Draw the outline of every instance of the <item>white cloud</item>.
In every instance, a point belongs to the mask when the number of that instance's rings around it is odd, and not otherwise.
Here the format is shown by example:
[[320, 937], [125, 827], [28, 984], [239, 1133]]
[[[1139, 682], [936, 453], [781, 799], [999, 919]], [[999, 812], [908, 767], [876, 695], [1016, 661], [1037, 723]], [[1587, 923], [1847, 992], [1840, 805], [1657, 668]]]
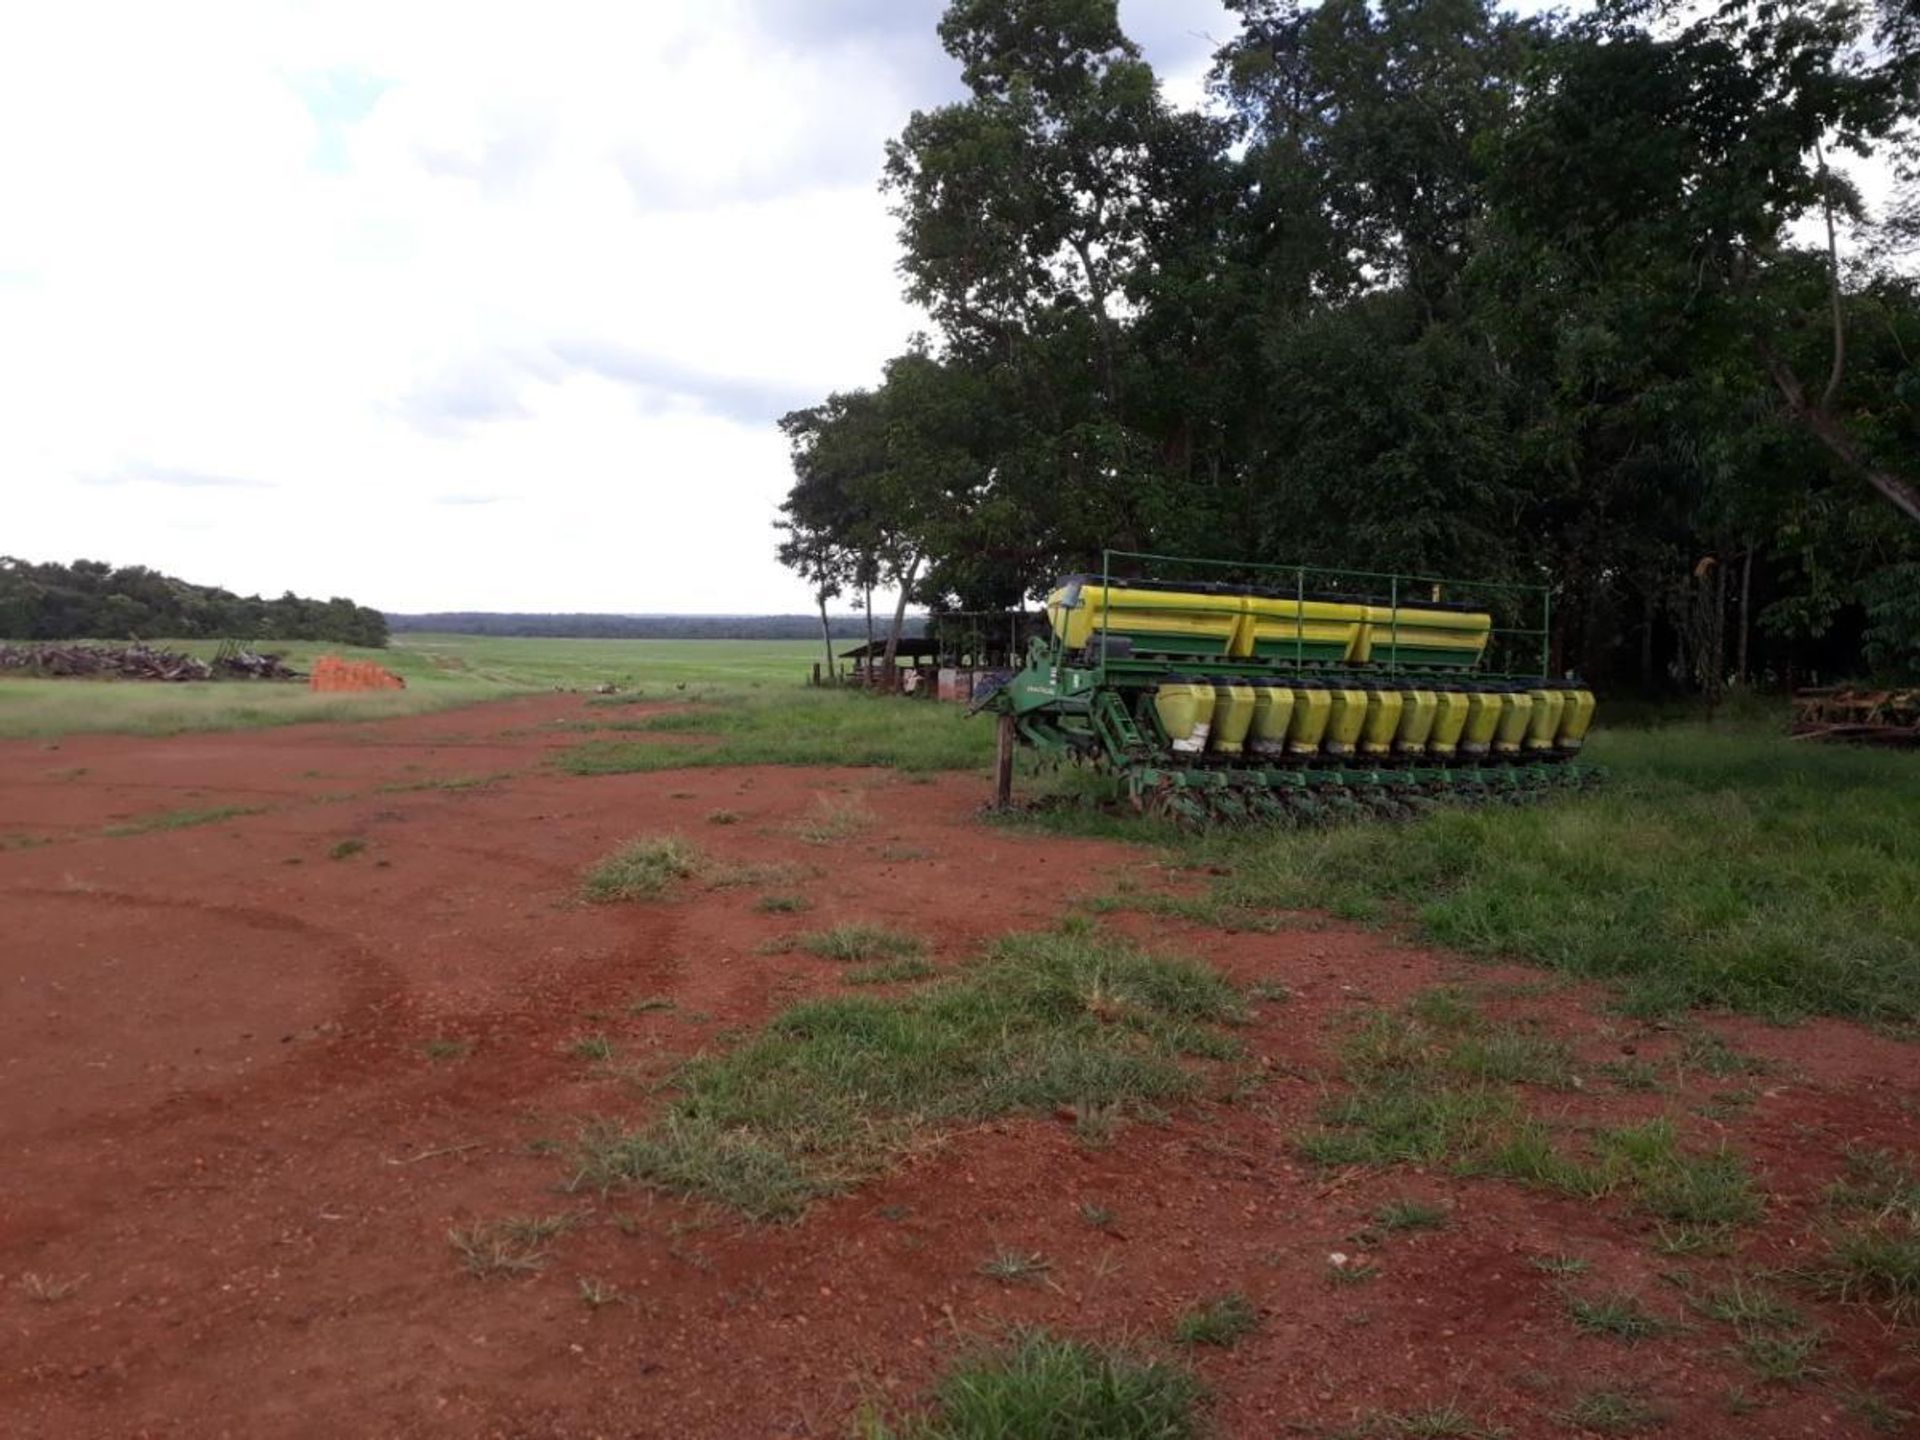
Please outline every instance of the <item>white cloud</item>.
[[[883, 145], [913, 109], [950, 97], [957, 81], [934, 36], [940, 0], [554, 0], [538, 6], [470, 0], [69, 0], [8, 9], [0, 66], [0, 471], [8, 490], [6, 550], [40, 558], [103, 557], [246, 590], [345, 593], [386, 608], [802, 610], [807, 595], [771, 558], [773, 511], [790, 478], [774, 415], [832, 390], [870, 382], [921, 321], [900, 299], [893, 228], [876, 185]], [[1211, 35], [1231, 29], [1217, 0], [1126, 0], [1123, 16], [1172, 67], [1172, 92], [1196, 95]]]

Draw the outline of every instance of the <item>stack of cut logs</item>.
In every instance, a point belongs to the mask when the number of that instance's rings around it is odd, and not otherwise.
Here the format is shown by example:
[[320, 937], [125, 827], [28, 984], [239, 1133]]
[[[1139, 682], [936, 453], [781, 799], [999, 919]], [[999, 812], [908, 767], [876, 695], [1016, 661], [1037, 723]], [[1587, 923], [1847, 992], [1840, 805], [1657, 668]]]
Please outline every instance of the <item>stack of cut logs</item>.
[[55, 678], [106, 678], [172, 682], [205, 681], [222, 676], [268, 679], [296, 679], [301, 677], [274, 655], [261, 654], [239, 646], [224, 646], [212, 663], [191, 655], [134, 644], [122, 646], [40, 643], [36, 644], [0, 644], [0, 671]]

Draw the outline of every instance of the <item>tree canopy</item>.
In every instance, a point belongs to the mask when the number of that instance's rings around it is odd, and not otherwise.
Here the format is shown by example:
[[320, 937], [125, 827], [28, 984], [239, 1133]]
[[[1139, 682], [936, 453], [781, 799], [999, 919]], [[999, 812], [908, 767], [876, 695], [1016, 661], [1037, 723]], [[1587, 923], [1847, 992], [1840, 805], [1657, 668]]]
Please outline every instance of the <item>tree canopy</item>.
[[384, 615], [340, 596], [322, 602], [288, 593], [274, 600], [237, 596], [223, 589], [192, 584], [141, 566], [115, 567], [100, 561], [77, 560], [71, 564], [34, 563], [0, 555], [0, 636], [19, 639], [226, 638], [257, 640], [317, 640], [372, 647], [386, 646], [389, 636]]
[[961, 68], [967, 99], [912, 116], [889, 148], [882, 179], [899, 222], [906, 290], [937, 328], [888, 366], [882, 383], [785, 417], [796, 466], [781, 555], [826, 596], [881, 585], [938, 608], [1016, 605], [1111, 546], [1229, 560], [1397, 569], [1553, 584], [1556, 661], [1606, 680], [1719, 682], [1728, 673], [1912, 667], [1920, 650], [1920, 292], [1907, 258], [1920, 228], [1910, 194], [1870, 213], [1849, 172], [1870, 157], [1912, 182], [1920, 113], [1920, 19], [1909, 0], [1729, 0], [1706, 9], [1659, 0], [1610, 0], [1580, 14], [1516, 18], [1486, 0], [1230, 0], [1239, 29], [1216, 53], [1204, 110], [1172, 106], [1108, 0], [953, 0], [938, 33]]

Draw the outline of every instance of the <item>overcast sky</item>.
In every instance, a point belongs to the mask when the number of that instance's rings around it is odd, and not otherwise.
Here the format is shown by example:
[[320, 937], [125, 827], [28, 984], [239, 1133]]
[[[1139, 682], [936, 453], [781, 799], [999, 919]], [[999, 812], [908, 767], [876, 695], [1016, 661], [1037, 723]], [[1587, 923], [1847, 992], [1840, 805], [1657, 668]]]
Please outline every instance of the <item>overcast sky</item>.
[[[0, 554], [139, 563], [235, 590], [345, 595], [391, 610], [799, 611], [810, 598], [772, 559], [772, 517], [790, 476], [775, 416], [836, 389], [868, 384], [922, 322], [900, 298], [892, 224], [876, 187], [883, 145], [912, 111], [955, 96], [958, 76], [933, 33], [941, 0], [547, 0], [540, 4], [372, 0], [62, 1], [9, 7], [0, 62]], [[1193, 99], [1213, 44], [1234, 28], [1216, 0], [1122, 0], [1123, 18], [1178, 98]]]

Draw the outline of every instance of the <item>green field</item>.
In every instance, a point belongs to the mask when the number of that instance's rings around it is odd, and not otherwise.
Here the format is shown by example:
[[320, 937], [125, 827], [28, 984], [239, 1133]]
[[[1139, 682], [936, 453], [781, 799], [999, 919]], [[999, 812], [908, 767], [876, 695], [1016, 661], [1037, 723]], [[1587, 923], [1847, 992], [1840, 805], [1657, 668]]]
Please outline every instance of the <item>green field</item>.
[[[718, 684], [746, 688], [799, 685], [822, 650], [817, 644], [796, 641], [588, 640], [405, 634], [383, 651], [301, 642], [276, 645], [296, 668], [306, 669], [320, 653], [382, 664], [407, 680], [407, 691], [356, 695], [312, 695], [302, 685], [241, 681], [177, 684], [0, 678], [0, 738], [49, 738], [87, 732], [166, 734], [316, 721], [375, 719], [432, 711], [516, 694], [612, 684], [665, 696], [682, 693], [675, 687]], [[215, 642], [155, 641], [158, 646], [211, 656]]]

